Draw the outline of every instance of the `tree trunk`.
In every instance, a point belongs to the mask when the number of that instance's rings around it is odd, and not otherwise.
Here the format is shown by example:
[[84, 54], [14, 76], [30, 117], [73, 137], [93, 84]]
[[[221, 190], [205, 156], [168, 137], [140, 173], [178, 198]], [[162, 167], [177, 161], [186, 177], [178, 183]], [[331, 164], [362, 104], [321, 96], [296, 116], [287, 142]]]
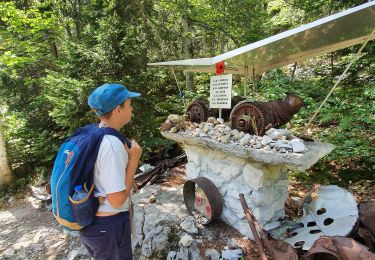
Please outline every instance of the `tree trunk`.
[[7, 158], [5, 142], [3, 136], [2, 128], [1, 126], [2, 122], [2, 117], [0, 114], [0, 191], [4, 190], [11, 183], [12, 179], [11, 171], [8, 162]]
[[[192, 50], [191, 31], [191, 23], [190, 18], [186, 15], [184, 15], [182, 19], [183, 27], [183, 46], [184, 58], [187, 59], [191, 59], [193, 55], [192, 54]], [[186, 72], [186, 88], [190, 91], [194, 91], [193, 84], [193, 74], [190, 72]]]

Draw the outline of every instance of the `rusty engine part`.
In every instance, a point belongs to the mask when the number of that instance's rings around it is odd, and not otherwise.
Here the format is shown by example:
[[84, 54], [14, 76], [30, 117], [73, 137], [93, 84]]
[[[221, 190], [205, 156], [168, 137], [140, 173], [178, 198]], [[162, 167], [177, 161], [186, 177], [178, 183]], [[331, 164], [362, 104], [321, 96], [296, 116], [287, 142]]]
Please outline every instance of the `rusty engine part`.
[[375, 201], [363, 201], [359, 203], [358, 207], [359, 211], [359, 215], [358, 224], [354, 232], [353, 238], [359, 242], [363, 243], [364, 244], [368, 247], [371, 252], [375, 252], [375, 221], [374, 223], [375, 215]]
[[248, 206], [243, 194], [241, 192], [239, 195], [241, 204], [248, 222], [259, 251], [260, 259], [264, 260], [268, 260], [266, 253], [267, 252], [270, 257], [275, 260], [279, 259], [294, 260], [298, 260], [298, 255], [296, 251], [292, 246], [285, 242], [280, 240], [269, 240], [267, 235], [265, 231], [264, 231]]
[[233, 129], [258, 135], [264, 135], [265, 131], [273, 127], [277, 127], [286, 124], [292, 117], [295, 114], [300, 110], [303, 105], [303, 101], [300, 97], [293, 95], [287, 95], [284, 100], [279, 99], [269, 102], [259, 102], [243, 101], [238, 103], [231, 111], [230, 118]]
[[302, 258], [302, 260], [339, 260], [368, 260], [375, 259], [375, 255], [373, 253], [369, 252], [367, 248], [359, 243], [350, 238], [343, 237], [337, 236], [328, 237], [324, 236], [315, 241], [315, 242], [311, 248]]
[[194, 101], [189, 105], [185, 114], [185, 117], [186, 121], [192, 121], [190, 122], [200, 123], [206, 121], [209, 116], [211, 116], [211, 114], [209, 108], [209, 101], [204, 99], [198, 99]]
[[[207, 118], [212, 116], [217, 118], [219, 115], [219, 110], [217, 109], [210, 109], [209, 106], [209, 101], [205, 99], [198, 99], [194, 101], [189, 105], [185, 114], [185, 120], [197, 123], [206, 122]], [[228, 120], [232, 109], [235, 105], [244, 100], [245, 99], [239, 96], [233, 96], [231, 104], [232, 104], [232, 108], [230, 109], [222, 109], [222, 117], [224, 120]]]

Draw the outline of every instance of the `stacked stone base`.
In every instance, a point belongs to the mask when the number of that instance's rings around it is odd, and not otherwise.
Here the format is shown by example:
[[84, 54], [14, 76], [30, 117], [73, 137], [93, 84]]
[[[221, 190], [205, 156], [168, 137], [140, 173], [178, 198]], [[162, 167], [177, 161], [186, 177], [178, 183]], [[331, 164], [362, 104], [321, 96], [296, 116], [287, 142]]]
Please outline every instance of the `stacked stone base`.
[[252, 210], [254, 215], [262, 225], [275, 221], [284, 216], [284, 205], [288, 195], [288, 187], [287, 168], [282, 165], [263, 164], [258, 162], [254, 162], [249, 158], [244, 158], [230, 155], [217, 150], [208, 150], [200, 146], [184, 144], [184, 148], [188, 158], [188, 162], [186, 166], [187, 179], [193, 179], [199, 177], [205, 177], [211, 180], [215, 184], [223, 198], [224, 203], [223, 212], [221, 217], [225, 222], [238, 230], [244, 235], [252, 239], [253, 237], [239, 199], [239, 194], [243, 193], [248, 204]]

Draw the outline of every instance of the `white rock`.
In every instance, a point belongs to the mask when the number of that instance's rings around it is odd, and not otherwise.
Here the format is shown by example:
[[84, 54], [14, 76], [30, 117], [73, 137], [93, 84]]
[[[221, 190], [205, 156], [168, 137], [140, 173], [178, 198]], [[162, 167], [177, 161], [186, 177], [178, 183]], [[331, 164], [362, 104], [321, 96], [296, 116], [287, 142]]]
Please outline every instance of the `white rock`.
[[210, 123], [214, 124], [216, 122], [216, 118], [214, 117], [209, 117], [207, 120], [208, 123]]
[[16, 250], [12, 247], [9, 247], [9, 248], [5, 250], [2, 254], [4, 255], [2, 256], [10, 256], [14, 255], [15, 251]]
[[159, 226], [154, 229], [145, 235], [145, 238], [142, 245], [142, 253], [144, 256], [149, 257], [153, 255], [155, 256], [159, 256], [164, 255], [165, 250], [169, 247], [168, 237], [171, 231], [171, 228], [167, 226]]
[[292, 141], [291, 139], [292, 149], [293, 147], [293, 152], [297, 153], [302, 152], [306, 151], [305, 150], [305, 146], [302, 140], [298, 139], [293, 139]]
[[234, 129], [229, 132], [234, 136], [240, 133], [239, 132], [237, 129]]
[[286, 150], [291, 150], [293, 149], [291, 145], [287, 143], [285, 143], [282, 141], [278, 140], [277, 142], [273, 144], [276, 149], [279, 149], [284, 148]]
[[243, 254], [243, 253], [242, 249], [235, 249], [233, 250], [222, 250], [222, 256], [223, 260], [237, 260], [241, 258]]
[[167, 256], [166, 260], [175, 260], [177, 256], [177, 252], [173, 251], [170, 251]]
[[224, 119], [222, 118], [217, 118], [217, 120], [220, 124], [224, 124]]
[[267, 145], [273, 141], [272, 138], [266, 135], [264, 135], [261, 141], [261, 144], [265, 146], [266, 145]]
[[228, 242], [228, 246], [231, 248], [235, 248], [238, 247], [238, 243], [236, 239], [234, 238], [230, 238]]
[[43, 201], [35, 198], [33, 197], [28, 197], [27, 200], [31, 205], [32, 207], [36, 209], [40, 209], [43, 205]]
[[188, 234], [184, 234], [181, 238], [178, 244], [181, 246], [186, 247], [192, 246], [191, 245], [194, 240], [193, 237], [192, 237]]
[[205, 252], [205, 256], [212, 260], [219, 260], [220, 258], [220, 254], [217, 250], [213, 249], [207, 249]]
[[204, 133], [200, 133], [199, 136], [200, 137], [206, 137], [208, 135]]
[[177, 128], [179, 127], [172, 127], [169, 132], [172, 133], [177, 133], [179, 129]]
[[267, 146], [263, 147], [264, 150], [271, 150], [271, 147], [269, 145], [265, 145]]
[[144, 172], [154, 169], [155, 167], [149, 164], [143, 164], [143, 165], [139, 167], [139, 170], [143, 172]]
[[244, 183], [253, 189], [256, 190], [262, 187], [263, 181], [263, 174], [262, 170], [256, 168], [249, 164], [247, 164], [244, 168], [242, 177], [244, 181]]
[[275, 140], [281, 138], [283, 136], [290, 137], [291, 135], [291, 131], [290, 131], [286, 129], [278, 129], [272, 128], [267, 131], [266, 130], [266, 135], [270, 136], [271, 138]]
[[196, 166], [193, 162], [188, 162], [186, 165], [186, 173], [187, 179], [194, 179], [198, 177], [199, 177], [200, 172], [200, 168]]
[[171, 123], [176, 124], [180, 123], [181, 119], [179, 115], [174, 114], [170, 114], [167, 119], [167, 121], [168, 119]]
[[13, 204], [14, 200], [15, 200], [13, 196], [10, 196], [8, 200], [8, 202], [11, 206]]
[[194, 216], [187, 216], [180, 225], [181, 228], [185, 231], [190, 234], [198, 234], [198, 230], [195, 223], [195, 220]]
[[249, 143], [251, 139], [251, 138], [250, 134], [246, 134], [241, 138], [240, 143], [240, 145], [244, 146], [245, 145]]

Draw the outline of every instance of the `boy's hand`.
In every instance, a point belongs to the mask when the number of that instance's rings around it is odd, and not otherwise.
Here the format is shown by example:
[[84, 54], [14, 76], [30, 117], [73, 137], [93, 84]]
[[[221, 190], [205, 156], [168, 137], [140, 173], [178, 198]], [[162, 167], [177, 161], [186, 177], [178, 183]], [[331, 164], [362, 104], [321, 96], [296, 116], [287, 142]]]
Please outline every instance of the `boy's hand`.
[[126, 143], [124, 144], [125, 148], [128, 153], [129, 158], [129, 162], [133, 162], [138, 164], [139, 161], [141, 157], [142, 153], [142, 149], [137, 142], [133, 139], [131, 141], [131, 147], [130, 149]]

